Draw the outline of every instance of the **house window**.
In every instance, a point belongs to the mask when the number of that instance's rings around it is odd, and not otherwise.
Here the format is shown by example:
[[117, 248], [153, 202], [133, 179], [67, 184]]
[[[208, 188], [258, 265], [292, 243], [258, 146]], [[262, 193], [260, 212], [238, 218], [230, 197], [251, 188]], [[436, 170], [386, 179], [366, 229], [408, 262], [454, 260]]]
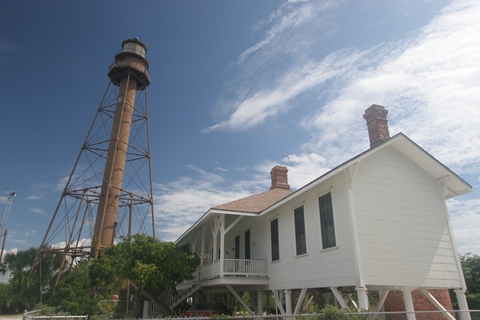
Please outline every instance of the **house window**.
[[245, 259], [250, 259], [250, 230], [247, 230], [245, 233]]
[[278, 219], [279, 218], [275, 219], [270, 222], [271, 226], [271, 243], [272, 257], [272, 261], [276, 261], [279, 260], [279, 238], [278, 223]]
[[299, 255], [304, 254], [307, 252], [306, 245], [305, 224], [304, 217], [304, 207], [303, 206], [296, 208], [294, 211], [295, 228], [296, 248], [296, 254]]
[[320, 217], [322, 240], [322, 245], [323, 249], [331, 248], [336, 246], [335, 235], [334, 221], [333, 216], [333, 211], [331, 194], [330, 192], [320, 197], [319, 198], [319, 205]]

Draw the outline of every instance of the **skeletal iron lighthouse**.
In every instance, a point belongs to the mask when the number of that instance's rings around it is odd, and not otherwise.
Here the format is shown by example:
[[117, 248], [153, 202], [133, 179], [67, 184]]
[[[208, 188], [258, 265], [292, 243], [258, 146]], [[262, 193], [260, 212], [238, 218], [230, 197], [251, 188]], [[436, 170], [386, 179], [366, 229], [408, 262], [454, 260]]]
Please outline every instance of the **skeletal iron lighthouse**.
[[105, 249], [114, 243], [120, 236], [141, 233], [155, 236], [153, 207], [152, 168], [151, 163], [147, 89], [150, 83], [149, 64], [146, 58], [147, 47], [138, 38], [122, 41], [122, 48], [115, 56], [113, 64], [108, 69], [109, 83], [96, 114], [67, 182], [39, 250], [36, 260], [45, 252], [63, 255], [64, 264], [71, 263], [77, 258], [96, 257], [103, 255]]
[[123, 41], [122, 46], [122, 51], [115, 56], [115, 62], [110, 68], [108, 75], [113, 83], [118, 86], [119, 90], [109, 145], [102, 186], [92, 242], [92, 255], [95, 259], [105, 248], [113, 244], [115, 231], [115, 225], [123, 178], [133, 112], [137, 90], [142, 90], [150, 84], [150, 76], [148, 72], [148, 63], [145, 57], [147, 47], [136, 38]]

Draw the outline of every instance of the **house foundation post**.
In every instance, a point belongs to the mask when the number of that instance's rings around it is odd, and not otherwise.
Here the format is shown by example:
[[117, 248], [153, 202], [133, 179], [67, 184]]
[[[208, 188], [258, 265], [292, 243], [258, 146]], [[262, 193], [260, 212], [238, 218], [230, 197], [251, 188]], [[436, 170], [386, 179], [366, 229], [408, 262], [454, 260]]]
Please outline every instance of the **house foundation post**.
[[285, 300], [285, 311], [286, 315], [292, 315], [292, 291], [288, 289], [286, 290], [284, 290]]
[[365, 287], [358, 287], [356, 288], [358, 299], [358, 306], [359, 310], [368, 310], [369, 308], [369, 304], [367, 290]]
[[257, 290], [257, 315], [262, 315], [263, 313], [263, 291], [259, 290], [258, 292]]
[[460, 312], [460, 314], [461, 320], [471, 320], [470, 314], [465, 294], [465, 290], [461, 289], [455, 289], [454, 291], [456, 295], [459, 307], [459, 309], [464, 312]]
[[411, 293], [412, 290], [410, 289], [403, 289], [401, 290], [403, 295], [406, 313], [407, 317], [407, 320], [416, 320], [415, 312], [414, 307], [413, 301]]

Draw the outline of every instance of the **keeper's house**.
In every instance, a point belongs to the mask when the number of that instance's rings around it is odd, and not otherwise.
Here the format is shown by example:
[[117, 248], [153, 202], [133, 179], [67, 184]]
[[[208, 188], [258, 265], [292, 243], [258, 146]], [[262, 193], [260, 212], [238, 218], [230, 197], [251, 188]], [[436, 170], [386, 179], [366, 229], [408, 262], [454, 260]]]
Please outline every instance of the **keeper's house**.
[[[370, 149], [345, 162], [296, 191], [291, 191], [287, 179], [287, 167], [275, 166], [271, 172], [272, 184], [270, 190], [211, 208], [175, 242], [179, 244], [189, 243], [192, 249], [201, 256], [201, 266], [196, 275], [196, 281], [179, 287], [180, 300], [200, 289], [208, 294], [223, 292], [228, 305], [235, 296], [252, 314], [276, 307], [282, 314], [298, 314], [313, 299], [336, 299], [338, 304], [345, 308], [349, 302], [361, 309], [393, 311], [452, 310], [448, 289], [454, 289], [461, 310], [468, 310], [464, 292], [466, 287], [453, 235], [445, 200], [471, 191], [471, 186], [402, 133], [389, 137], [386, 115], [388, 111], [383, 106], [373, 105], [365, 113], [370, 140]], [[276, 306], [265, 306], [262, 297], [266, 294], [274, 295]], [[241, 293], [249, 291], [254, 305], [247, 305], [241, 298]], [[369, 292], [378, 292], [379, 300], [373, 301]], [[407, 319], [415, 319], [415, 314], [409, 314]], [[464, 319], [469, 319], [468, 313], [463, 313]], [[352, 299], [354, 292], [359, 299]]]

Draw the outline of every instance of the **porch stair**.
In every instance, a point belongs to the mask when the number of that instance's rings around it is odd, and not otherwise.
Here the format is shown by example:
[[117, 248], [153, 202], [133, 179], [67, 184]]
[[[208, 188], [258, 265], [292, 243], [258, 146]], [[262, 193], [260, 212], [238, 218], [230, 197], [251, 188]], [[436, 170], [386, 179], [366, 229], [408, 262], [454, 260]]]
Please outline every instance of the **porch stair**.
[[175, 295], [172, 293], [168, 294], [166, 299], [168, 306], [172, 309], [183, 301], [190, 296], [200, 289], [199, 270], [195, 271], [195, 278], [189, 281], [185, 281], [181, 283], [176, 285], [177, 294]]

